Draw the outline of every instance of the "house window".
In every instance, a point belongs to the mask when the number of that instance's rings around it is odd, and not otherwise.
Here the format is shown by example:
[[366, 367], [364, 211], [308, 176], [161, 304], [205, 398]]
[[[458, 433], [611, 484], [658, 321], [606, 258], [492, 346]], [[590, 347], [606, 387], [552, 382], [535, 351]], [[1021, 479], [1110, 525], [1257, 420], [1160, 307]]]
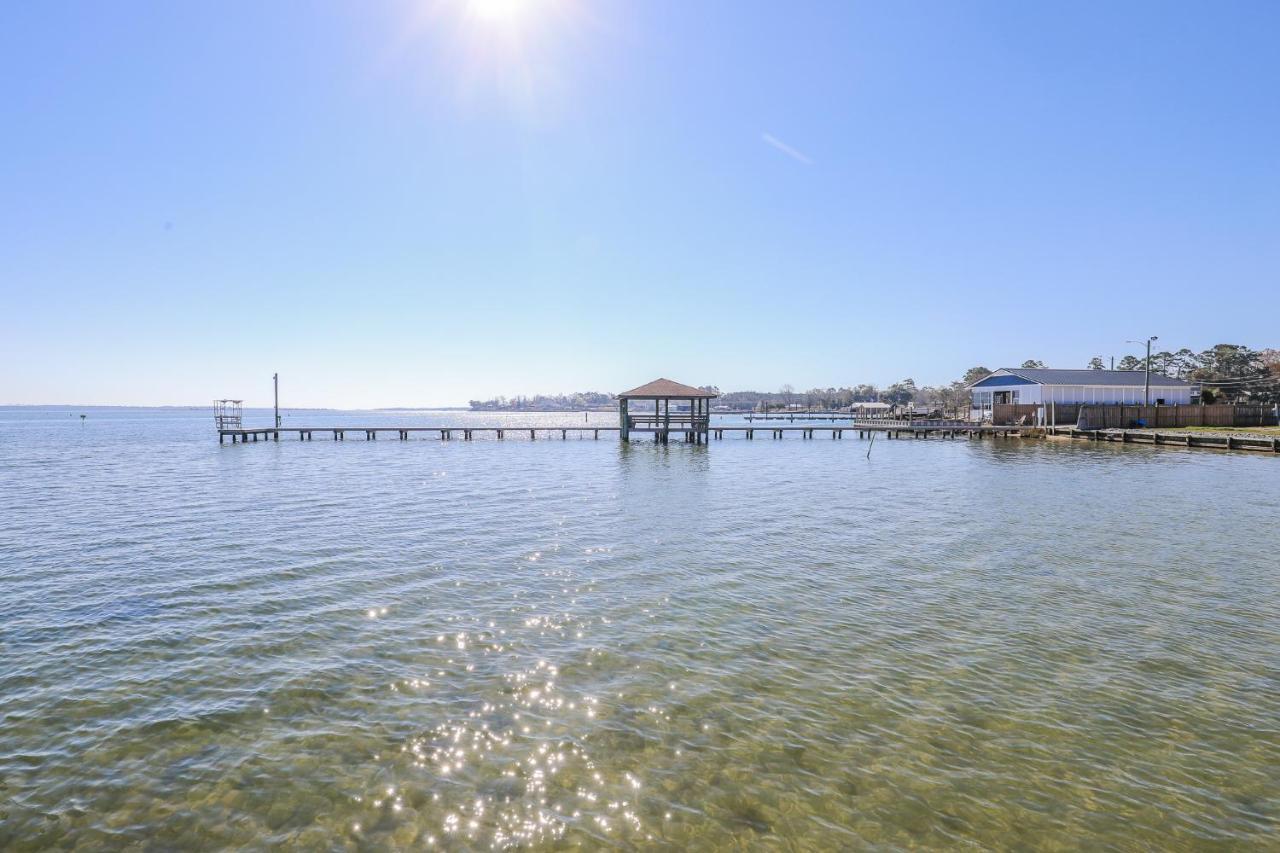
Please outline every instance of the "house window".
[[1019, 390], [1013, 390], [1010, 397], [1011, 403], [1015, 405], [1019, 403]]

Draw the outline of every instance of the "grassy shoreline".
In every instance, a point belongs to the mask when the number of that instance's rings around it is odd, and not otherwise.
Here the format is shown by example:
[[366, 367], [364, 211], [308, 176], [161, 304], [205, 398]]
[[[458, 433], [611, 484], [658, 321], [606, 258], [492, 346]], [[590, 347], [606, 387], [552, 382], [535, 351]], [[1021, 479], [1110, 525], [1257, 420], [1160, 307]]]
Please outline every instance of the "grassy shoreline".
[[1184, 427], [1147, 428], [1147, 431], [1157, 431], [1162, 433], [1179, 432], [1185, 432], [1215, 434], [1252, 435], [1271, 436], [1280, 435], [1280, 426], [1244, 427], [1204, 426], [1188, 426]]

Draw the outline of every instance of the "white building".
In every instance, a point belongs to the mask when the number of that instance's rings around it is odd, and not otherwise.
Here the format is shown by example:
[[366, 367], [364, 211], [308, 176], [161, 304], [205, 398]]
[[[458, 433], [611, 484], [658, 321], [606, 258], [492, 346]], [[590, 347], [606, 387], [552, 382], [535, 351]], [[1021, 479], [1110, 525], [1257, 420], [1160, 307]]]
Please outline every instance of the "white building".
[[[1060, 404], [1143, 404], [1145, 371], [1090, 370], [1002, 368], [969, 386], [975, 415], [989, 412], [994, 404], [1042, 404], [1052, 402]], [[1187, 405], [1198, 399], [1197, 388], [1192, 383], [1152, 373], [1150, 377], [1149, 399], [1152, 405]]]

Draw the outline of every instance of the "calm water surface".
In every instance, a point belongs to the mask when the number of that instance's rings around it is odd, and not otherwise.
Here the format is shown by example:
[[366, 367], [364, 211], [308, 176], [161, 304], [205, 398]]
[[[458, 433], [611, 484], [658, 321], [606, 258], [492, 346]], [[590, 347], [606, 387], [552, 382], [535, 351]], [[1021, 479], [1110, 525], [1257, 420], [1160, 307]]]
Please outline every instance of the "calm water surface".
[[[66, 412], [0, 409], [0, 849], [199, 849], [290, 844], [302, 849], [557, 847], [806, 849], [1275, 847], [1280, 827], [1280, 460], [1261, 455], [1064, 443], [876, 441], [869, 461], [866, 441], [728, 440], [703, 447], [587, 441], [316, 441], [217, 446], [207, 412], [91, 412], [84, 423]], [[287, 422], [487, 423], [580, 422], [583, 415], [337, 414], [291, 415]]]

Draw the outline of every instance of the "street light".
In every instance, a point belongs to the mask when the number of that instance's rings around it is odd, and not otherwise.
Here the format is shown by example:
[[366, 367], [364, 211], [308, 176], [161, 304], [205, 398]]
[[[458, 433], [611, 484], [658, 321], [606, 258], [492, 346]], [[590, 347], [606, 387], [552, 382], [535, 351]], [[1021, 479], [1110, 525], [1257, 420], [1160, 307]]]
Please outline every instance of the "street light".
[[1145, 342], [1131, 340], [1125, 342], [1132, 343], [1141, 345], [1145, 343], [1146, 349], [1145, 371], [1144, 384], [1144, 406], [1150, 406], [1150, 400], [1149, 396], [1150, 390], [1151, 345], [1152, 342], [1158, 340], [1158, 336], [1151, 336]]

